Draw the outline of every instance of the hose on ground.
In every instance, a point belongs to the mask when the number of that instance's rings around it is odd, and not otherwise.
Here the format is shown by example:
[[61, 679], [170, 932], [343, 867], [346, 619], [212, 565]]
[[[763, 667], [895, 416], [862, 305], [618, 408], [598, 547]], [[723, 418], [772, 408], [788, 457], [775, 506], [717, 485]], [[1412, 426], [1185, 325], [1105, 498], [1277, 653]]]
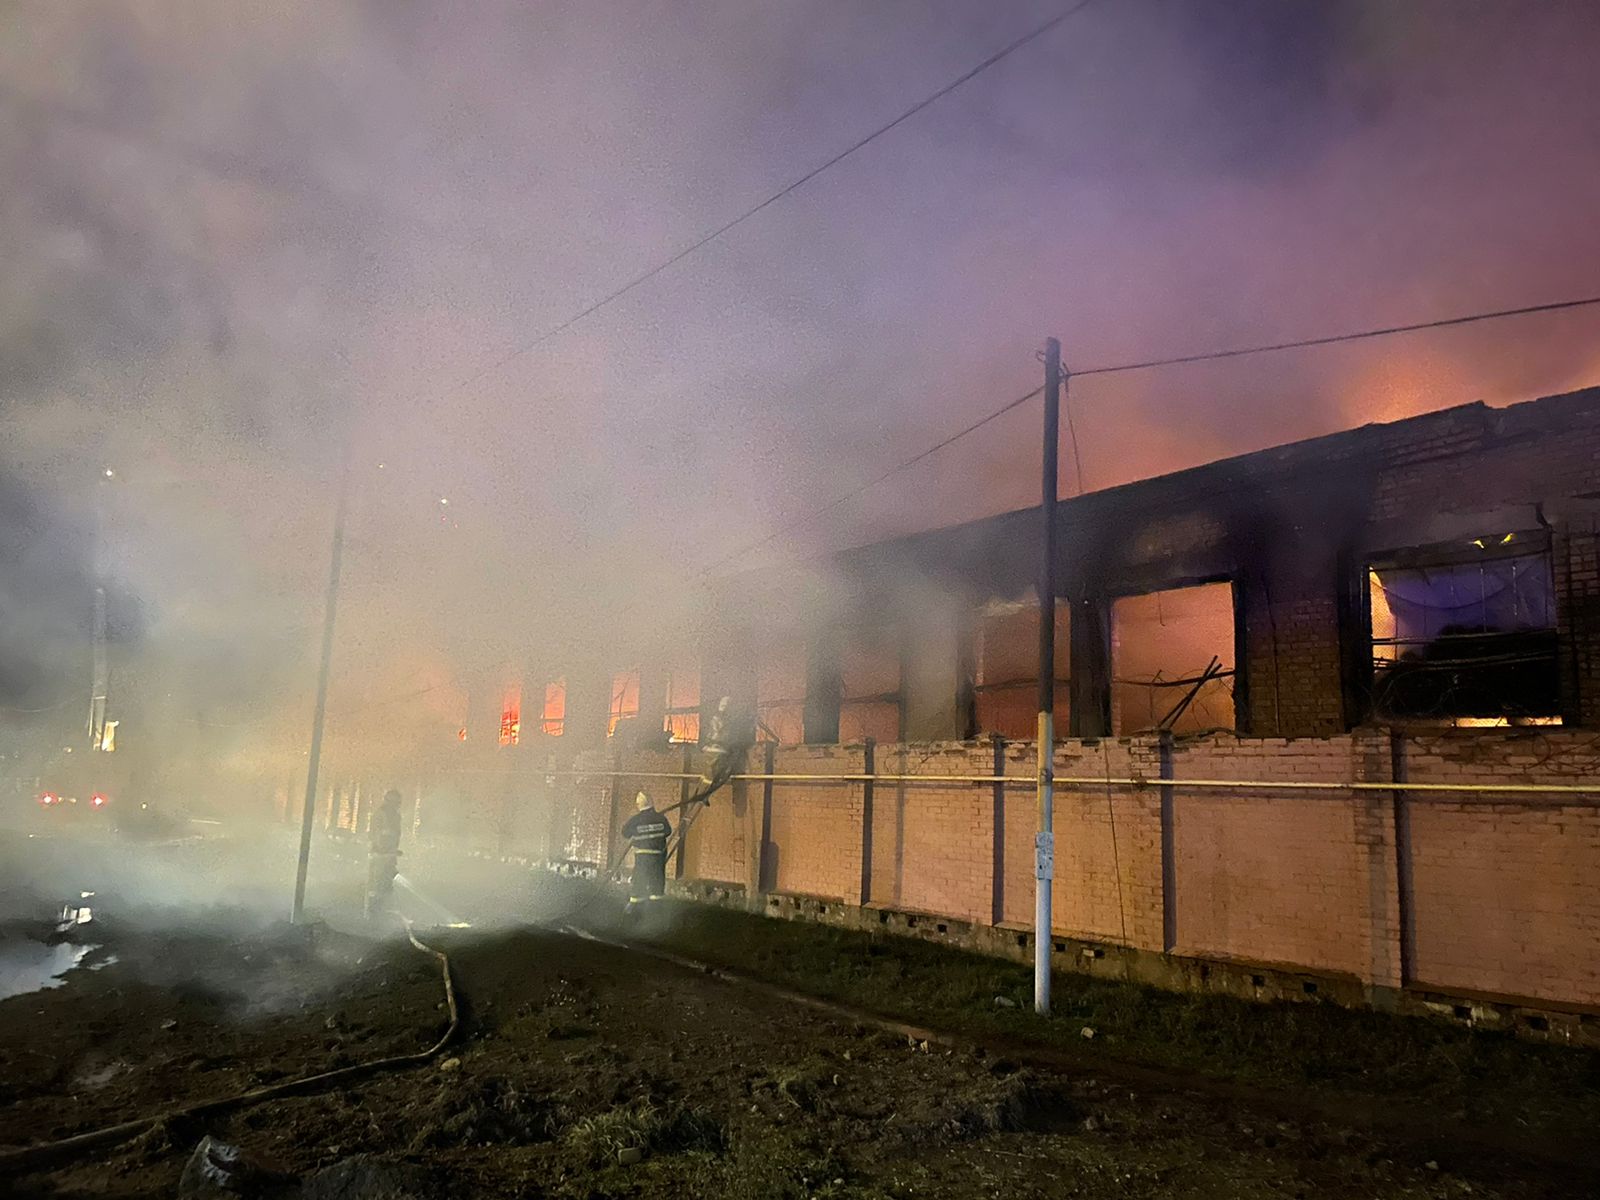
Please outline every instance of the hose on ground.
[[452, 1041], [459, 1030], [460, 1018], [449, 958], [445, 953], [420, 941], [407, 920], [406, 933], [413, 947], [431, 956], [439, 963], [449, 1021], [441, 1036], [424, 1051], [389, 1056], [182, 1107], [49, 1142], [0, 1153], [0, 1177], [36, 1171], [77, 1152], [117, 1144], [164, 1123], [209, 1116], [274, 1099], [338, 1085], [385, 1070], [426, 1065]]

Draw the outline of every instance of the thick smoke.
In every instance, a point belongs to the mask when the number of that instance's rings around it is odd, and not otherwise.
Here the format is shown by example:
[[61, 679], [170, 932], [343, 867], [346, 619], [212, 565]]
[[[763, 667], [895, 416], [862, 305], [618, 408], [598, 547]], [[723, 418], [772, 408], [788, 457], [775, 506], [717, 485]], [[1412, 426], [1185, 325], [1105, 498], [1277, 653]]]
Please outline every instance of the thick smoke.
[[[454, 11], [389, 3], [288, 4], [174, 14], [160, 5], [11, 5], [0, 17], [0, 396], [6, 505], [81, 533], [17, 535], [7, 553], [46, 561], [45, 582], [7, 587], [8, 695], [28, 703], [70, 687], [79, 596], [100, 471], [118, 469], [106, 534], [113, 573], [142, 617], [119, 668], [163, 706], [163, 731], [199, 759], [287, 776], [300, 767], [340, 456], [351, 445], [352, 496], [329, 749], [352, 760], [404, 754], [493, 709], [507, 677], [589, 657], [625, 660], [699, 635], [708, 565], [1035, 385], [1041, 339], [1060, 335], [1071, 368], [1526, 303], [1593, 289], [1586, 266], [1600, 257], [1592, 5], [1098, 3], [716, 242], [548, 341], [544, 333], [901, 111], [1055, 10], [1042, 0], [1022, 6], [501, 3]], [[1098, 487], [1300, 437], [1479, 398], [1503, 403], [1594, 380], [1593, 317], [1578, 315], [1160, 374], [1077, 380], [1069, 395], [1088, 485]], [[727, 570], [1013, 508], [1034, 500], [1035, 414], [1028, 408]]]
[[9, 717], [18, 718], [55, 709], [77, 695], [64, 694], [65, 681], [55, 673], [69, 648], [81, 647], [88, 631], [92, 575], [84, 530], [71, 528], [13, 481], [0, 476], [0, 610], [6, 617], [0, 629], [0, 703]]

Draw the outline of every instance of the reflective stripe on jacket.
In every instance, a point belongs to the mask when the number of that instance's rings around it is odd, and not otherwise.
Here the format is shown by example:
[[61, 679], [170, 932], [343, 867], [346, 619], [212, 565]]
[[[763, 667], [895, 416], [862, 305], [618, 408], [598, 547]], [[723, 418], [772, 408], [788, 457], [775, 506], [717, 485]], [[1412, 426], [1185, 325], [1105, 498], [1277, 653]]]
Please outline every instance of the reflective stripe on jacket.
[[622, 834], [630, 843], [636, 854], [665, 853], [672, 828], [668, 818], [653, 809], [646, 809], [629, 818], [622, 828]]

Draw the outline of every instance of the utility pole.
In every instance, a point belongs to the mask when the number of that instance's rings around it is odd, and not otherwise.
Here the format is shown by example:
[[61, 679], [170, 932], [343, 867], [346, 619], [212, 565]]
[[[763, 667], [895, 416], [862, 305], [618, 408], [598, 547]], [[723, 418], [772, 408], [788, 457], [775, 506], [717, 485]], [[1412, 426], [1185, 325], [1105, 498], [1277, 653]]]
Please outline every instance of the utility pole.
[[1042, 559], [1038, 584], [1039, 630], [1037, 784], [1038, 822], [1035, 843], [1036, 907], [1035, 917], [1035, 1011], [1042, 1016], [1050, 1013], [1052, 933], [1052, 889], [1054, 873], [1053, 804], [1054, 687], [1056, 584], [1056, 513], [1058, 486], [1059, 409], [1061, 376], [1059, 340], [1048, 338], [1045, 351], [1044, 418], [1042, 472]]
[[304, 919], [304, 902], [317, 794], [319, 767], [334, 640], [335, 622], [350, 480], [350, 456], [347, 449], [340, 471], [331, 549], [329, 577], [325, 602], [325, 617], [319, 674], [303, 810], [296, 879], [291, 917], [293, 924], [302, 924]]
[[107, 490], [114, 475], [112, 468], [104, 468], [94, 490], [96, 494], [93, 559], [94, 583], [92, 618], [92, 668], [91, 703], [88, 721], [89, 747], [91, 751], [99, 751], [106, 748], [109, 675], [107, 640], [107, 603], [106, 582], [109, 572], [109, 555], [107, 543]]

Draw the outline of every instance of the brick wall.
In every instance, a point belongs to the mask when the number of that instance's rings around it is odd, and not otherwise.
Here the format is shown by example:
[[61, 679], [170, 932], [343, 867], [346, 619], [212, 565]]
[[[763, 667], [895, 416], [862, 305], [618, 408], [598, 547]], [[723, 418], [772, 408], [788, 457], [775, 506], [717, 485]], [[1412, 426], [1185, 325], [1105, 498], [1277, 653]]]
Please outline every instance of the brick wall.
[[1590, 527], [1592, 519], [1569, 525], [1563, 536], [1556, 537], [1554, 548], [1555, 581], [1558, 606], [1558, 630], [1563, 653], [1560, 666], [1567, 713], [1591, 728], [1600, 726], [1600, 650], [1600, 539]]
[[683, 844], [683, 878], [744, 885], [749, 882], [750, 847], [754, 845], [759, 835], [752, 810], [751, 792], [757, 810], [760, 805], [760, 785], [737, 783], [718, 795], [713, 802], [695, 814]]
[[552, 851], [558, 857], [570, 861], [606, 863], [612, 852], [615, 819], [614, 782], [606, 773], [611, 769], [611, 757], [599, 751], [590, 751], [577, 756], [571, 768], [577, 772], [595, 772], [592, 776], [563, 777], [558, 780], [557, 794], [566, 796], [567, 802], [558, 806], [555, 836], [558, 840]]
[[1288, 588], [1265, 592], [1259, 585], [1247, 592], [1245, 669], [1249, 682], [1250, 710], [1245, 716], [1246, 727], [1259, 736], [1328, 736], [1344, 728], [1340, 659], [1340, 636], [1336, 603], [1332, 596], [1298, 596]]
[[[1233, 551], [1233, 567], [1246, 577], [1244, 624], [1250, 705], [1243, 724], [1257, 735], [1325, 736], [1345, 729], [1338, 606], [1340, 559], [1377, 537], [1373, 550], [1438, 541], [1426, 531], [1439, 514], [1496, 512], [1521, 507], [1531, 523], [1532, 505], [1548, 508], [1557, 531], [1552, 551], [1563, 647], [1562, 684], [1569, 711], [1586, 725], [1600, 725], [1600, 664], [1594, 652], [1600, 640], [1600, 553], [1595, 516], [1588, 512], [1570, 524], [1562, 510], [1573, 506], [1571, 498], [1600, 492], [1600, 414], [1594, 391], [1498, 410], [1469, 406], [1377, 429], [1351, 431], [1341, 451], [1305, 443], [1241, 460], [1239, 477], [1259, 479], [1261, 490], [1243, 523], [1262, 525], [1256, 544], [1246, 537]], [[1344, 457], [1349, 468], [1312, 486], [1272, 477], [1280, 452], [1322, 468]], [[1355, 455], [1356, 438], [1369, 438], [1368, 447]], [[1366, 631], [1352, 627], [1344, 636], [1360, 640]], [[1205, 504], [1204, 489], [1197, 489], [1191, 503]]]
[[[859, 904], [863, 839], [864, 785], [856, 782], [824, 783], [775, 783], [771, 785], [764, 880], [771, 890], [836, 899]], [[848, 775], [862, 772], [859, 750], [841, 746], [784, 747], [775, 752], [773, 774]]]
[[[972, 921], [990, 920], [995, 827], [993, 787], [979, 784], [875, 784], [873, 802], [872, 868], [868, 900], [899, 908], [941, 913]], [[937, 743], [927, 746], [881, 746], [875, 756], [877, 770], [885, 774], [989, 775], [993, 752], [959, 743]]]
[[[1418, 982], [1497, 994], [1545, 996], [1600, 1006], [1600, 807], [1537, 796], [1488, 799], [1446, 792], [1410, 806], [1416, 910], [1416, 977]], [[1564, 731], [1545, 735], [1477, 739], [1441, 738], [1407, 744], [1407, 781], [1426, 783], [1485, 782], [1591, 784], [1600, 768], [1600, 734]]]
[[[1058, 788], [1054, 808], [1056, 872], [1052, 893], [1053, 924], [1059, 932], [1159, 950], [1162, 946], [1160, 792], [1156, 789]], [[1038, 811], [1032, 787], [1012, 788], [1007, 804], [1004, 909], [1005, 922], [1029, 927], [1033, 919], [1033, 850]], [[1054, 768], [1058, 777], [1157, 778], [1159, 771], [1155, 742], [1148, 740], [1105, 740], [1096, 743], [1068, 742], [1058, 745]], [[1006, 775], [1027, 777], [1035, 771], [1032, 743], [1008, 746]]]
[[[1369, 854], [1382, 855], [1384, 842], [1366, 827], [1373, 801], [1365, 795], [1318, 792], [1228, 791], [1173, 788], [1176, 855], [1177, 951], [1302, 966], [1372, 978]], [[1185, 778], [1309, 781], [1369, 780], [1370, 776], [1360, 738], [1264, 739], [1231, 743], [1209, 742], [1174, 753], [1176, 777]], [[1395, 983], [1384, 970], [1373, 982]]]
[[[1060, 744], [1055, 765], [1060, 779], [1143, 779], [1149, 786], [1061, 786], [1056, 795], [1055, 935], [1213, 959], [1265, 964], [1352, 978], [1377, 989], [1413, 987], [1600, 1007], [1600, 800], [1530, 795], [1487, 799], [1456, 793], [1332, 792], [1184, 787], [1184, 779], [1392, 782], [1397, 761], [1407, 783], [1591, 783], [1600, 764], [1600, 734], [1554, 730], [1471, 730], [1399, 741], [1374, 729], [1323, 739], [1213, 737], [1173, 745], [1166, 756], [1172, 783], [1162, 785], [1162, 744], [1154, 737]], [[696, 820], [685, 851], [685, 879], [740, 883], [749, 888], [1028, 928], [1033, 918], [1034, 790], [1026, 781], [1007, 786], [997, 813], [994, 786], [986, 783], [875, 783], [870, 791], [860, 782], [771, 783], [765, 875], [755, 872], [769, 784], [740, 783]], [[995, 761], [991, 743], [933, 743], [875, 748], [879, 774], [990, 775]], [[773, 750], [776, 773], [835, 776], [862, 773], [866, 760], [862, 745]], [[1035, 770], [1031, 743], [1003, 745], [1003, 774], [1027, 781]], [[574, 822], [597, 842], [606, 817], [598, 812]], [[575, 810], [608, 802], [592, 785], [581, 792]], [[1170, 845], [1171, 873], [1163, 869], [1163, 839]], [[864, 843], [871, 855], [862, 895]], [[1402, 922], [1402, 885], [1410, 901]]]

